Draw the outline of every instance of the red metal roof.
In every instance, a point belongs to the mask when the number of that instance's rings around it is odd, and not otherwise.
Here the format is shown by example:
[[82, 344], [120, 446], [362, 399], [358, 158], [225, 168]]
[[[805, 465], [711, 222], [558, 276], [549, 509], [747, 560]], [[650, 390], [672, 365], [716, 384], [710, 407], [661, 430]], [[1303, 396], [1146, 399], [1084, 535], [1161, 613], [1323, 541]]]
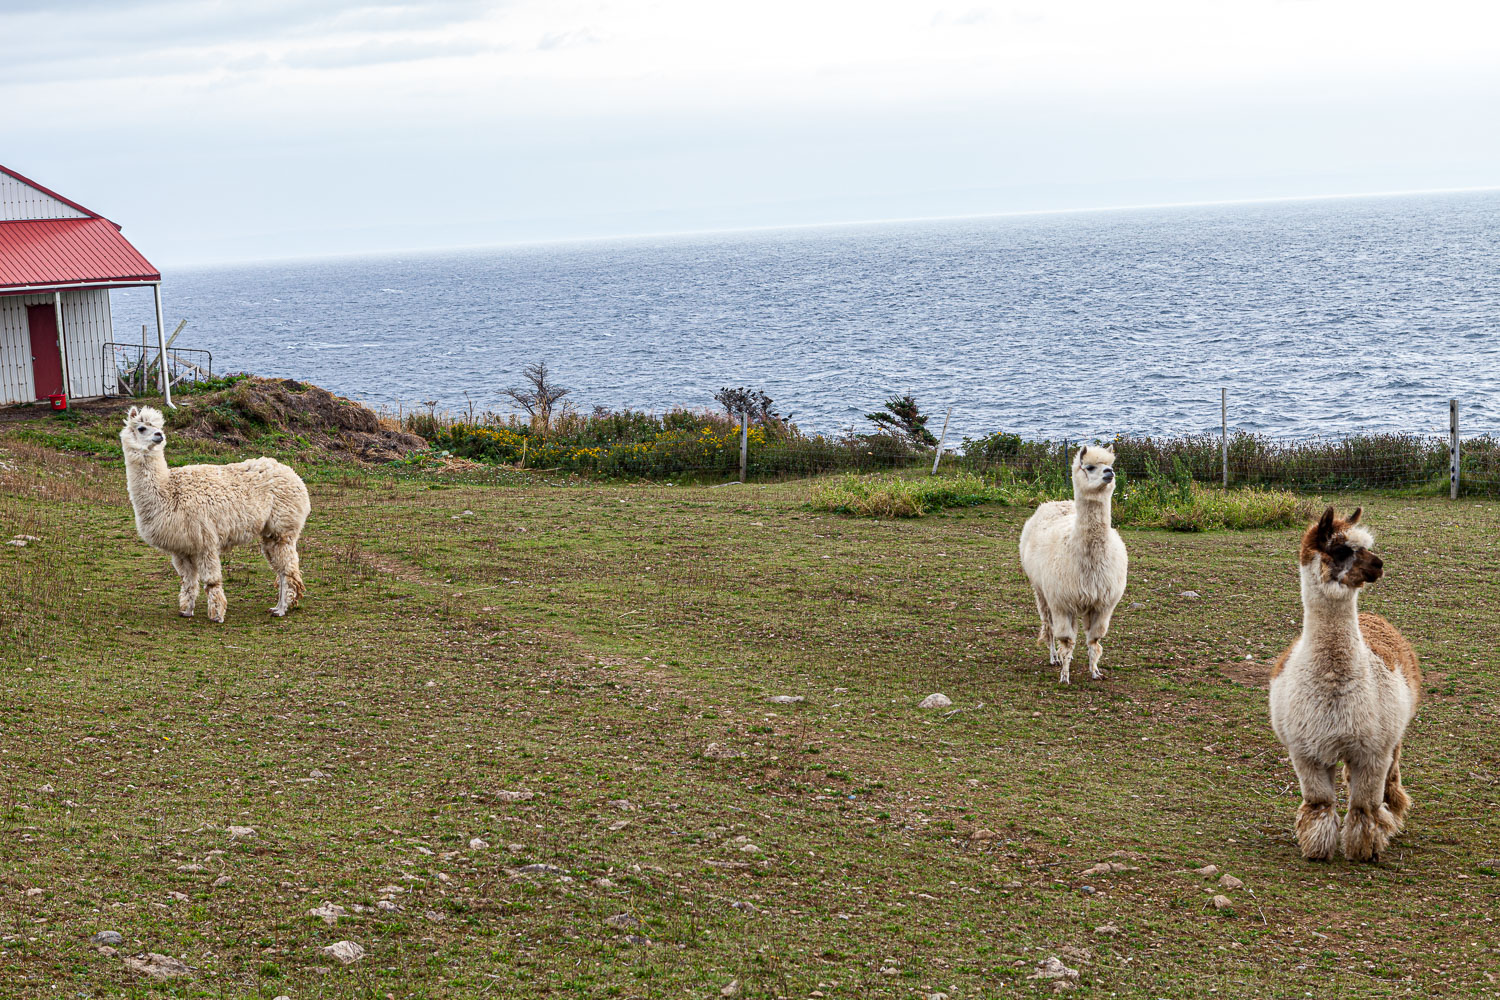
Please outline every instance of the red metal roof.
[[160, 274], [121, 234], [118, 226], [103, 217], [0, 222], [0, 290], [31, 285], [77, 285], [127, 281], [160, 281]]

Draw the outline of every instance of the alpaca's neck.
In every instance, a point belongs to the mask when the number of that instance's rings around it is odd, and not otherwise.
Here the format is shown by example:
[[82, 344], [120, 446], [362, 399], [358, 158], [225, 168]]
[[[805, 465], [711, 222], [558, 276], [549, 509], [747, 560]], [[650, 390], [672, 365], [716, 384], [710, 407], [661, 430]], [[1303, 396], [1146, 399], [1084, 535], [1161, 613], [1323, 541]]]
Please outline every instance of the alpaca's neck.
[[1102, 546], [1109, 536], [1111, 525], [1110, 493], [1081, 496], [1075, 490], [1075, 515], [1074, 536], [1078, 543], [1087, 548]]
[[168, 468], [161, 448], [147, 452], [127, 451], [126, 456], [127, 489], [138, 520], [151, 520], [165, 505], [166, 489], [169, 478]]
[[1317, 567], [1302, 567], [1301, 587], [1304, 612], [1303, 639], [1323, 656], [1338, 659], [1347, 658], [1362, 646], [1362, 637], [1358, 619], [1358, 590], [1349, 590], [1334, 598], [1323, 592], [1323, 585], [1312, 577], [1318, 572]]

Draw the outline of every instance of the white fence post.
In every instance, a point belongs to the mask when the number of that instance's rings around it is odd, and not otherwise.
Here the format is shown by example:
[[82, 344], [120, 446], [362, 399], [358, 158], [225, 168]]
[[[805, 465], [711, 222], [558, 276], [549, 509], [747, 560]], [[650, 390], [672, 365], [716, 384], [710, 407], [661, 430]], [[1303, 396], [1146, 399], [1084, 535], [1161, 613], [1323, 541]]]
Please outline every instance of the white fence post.
[[950, 406], [947, 411], [942, 431], [938, 440], [934, 461], [931, 474], [934, 475], [937, 473], [942, 452], [942, 448], [951, 417], [952, 407]]
[[1450, 499], [1456, 500], [1459, 494], [1460, 480], [1460, 446], [1458, 404], [1457, 399], [1450, 399]]
[[1227, 488], [1229, 484], [1229, 473], [1227, 439], [1227, 387], [1221, 387], [1221, 442], [1223, 487]]
[[748, 411], [743, 411], [742, 415], [739, 480], [741, 484], [746, 483], [748, 448]]

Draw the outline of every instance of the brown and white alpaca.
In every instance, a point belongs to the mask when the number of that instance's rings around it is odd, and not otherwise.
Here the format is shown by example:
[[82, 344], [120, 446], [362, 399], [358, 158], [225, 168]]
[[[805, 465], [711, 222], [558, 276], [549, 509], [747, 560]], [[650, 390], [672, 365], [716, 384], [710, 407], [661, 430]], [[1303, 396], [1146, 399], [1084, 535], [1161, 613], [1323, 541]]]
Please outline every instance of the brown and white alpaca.
[[1304, 621], [1301, 636], [1275, 661], [1270, 688], [1270, 721], [1279, 740], [1287, 747], [1301, 787], [1302, 801], [1295, 823], [1296, 838], [1305, 859], [1330, 860], [1338, 845], [1340, 829], [1336, 806], [1336, 767], [1342, 760], [1348, 785], [1348, 806], [1342, 830], [1342, 853], [1351, 860], [1376, 860], [1403, 827], [1410, 800], [1400, 782], [1399, 761], [1403, 735], [1418, 706], [1422, 679], [1417, 656], [1400, 632], [1380, 615], [1357, 612], [1358, 590], [1383, 575], [1383, 561], [1371, 551], [1373, 535], [1359, 524], [1360, 508], [1344, 521], [1330, 508], [1304, 533], [1299, 558]]
[[224, 622], [228, 602], [223, 589], [221, 554], [237, 545], [258, 544], [277, 574], [277, 603], [270, 612], [281, 617], [305, 594], [296, 546], [310, 509], [309, 495], [302, 480], [291, 468], [267, 456], [229, 465], [191, 465], [169, 470], [164, 457], [166, 438], [162, 413], [150, 407], [130, 408], [120, 434], [127, 474], [127, 485], [141, 539], [169, 555], [182, 580], [178, 609], [183, 616], [192, 617], [200, 583], [206, 588], [209, 619]]
[[1069, 683], [1071, 662], [1079, 622], [1086, 632], [1091, 678], [1101, 678], [1098, 666], [1111, 617], [1125, 590], [1129, 558], [1122, 540], [1111, 524], [1111, 500], [1115, 485], [1114, 452], [1095, 446], [1083, 446], [1072, 461], [1074, 500], [1043, 503], [1024, 525], [1019, 546], [1022, 566], [1032, 585], [1041, 622], [1039, 642], [1049, 648], [1051, 665], [1061, 665], [1059, 683]]

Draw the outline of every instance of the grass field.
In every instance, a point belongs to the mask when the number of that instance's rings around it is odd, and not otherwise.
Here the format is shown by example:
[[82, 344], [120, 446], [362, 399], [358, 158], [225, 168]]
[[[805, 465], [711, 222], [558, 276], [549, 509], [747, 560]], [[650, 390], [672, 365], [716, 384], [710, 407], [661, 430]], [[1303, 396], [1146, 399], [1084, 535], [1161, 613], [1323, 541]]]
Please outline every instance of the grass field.
[[[0, 550], [0, 996], [316, 997], [1009, 997], [1054, 992], [1026, 978], [1050, 955], [1079, 971], [1074, 995], [1124, 997], [1470, 996], [1500, 993], [1500, 846], [1497, 510], [1494, 501], [1361, 497], [1388, 571], [1362, 604], [1398, 622], [1424, 659], [1429, 691], [1401, 760], [1414, 805], [1408, 831], [1379, 866], [1303, 863], [1290, 836], [1296, 781], [1266, 722], [1267, 665], [1299, 628], [1294, 528], [1193, 534], [1126, 530], [1133, 575], [1105, 649], [1105, 680], [1059, 688], [1036, 639], [1035, 612], [1014, 551], [1025, 508], [980, 505], [897, 522], [814, 512], [806, 482], [710, 488], [530, 480], [478, 487], [324, 467], [309, 474], [314, 506], [302, 549], [309, 598], [284, 621], [269, 617], [273, 579], [261, 556], [241, 550], [228, 563], [229, 622], [179, 619], [168, 561], [136, 538], [119, 461], [79, 458], [0, 438], [0, 531], [42, 539]], [[196, 973], [157, 983], [122, 962], [144, 951], [181, 957]], [[319, 950], [346, 939], [366, 955], [347, 967]], [[117, 955], [101, 954], [89, 936], [112, 929], [124, 936]], [[1193, 870], [1209, 864], [1245, 883], [1232, 891]], [[327, 901], [348, 911], [331, 926], [307, 912]], [[935, 690], [954, 700], [946, 712], [916, 707]]]

